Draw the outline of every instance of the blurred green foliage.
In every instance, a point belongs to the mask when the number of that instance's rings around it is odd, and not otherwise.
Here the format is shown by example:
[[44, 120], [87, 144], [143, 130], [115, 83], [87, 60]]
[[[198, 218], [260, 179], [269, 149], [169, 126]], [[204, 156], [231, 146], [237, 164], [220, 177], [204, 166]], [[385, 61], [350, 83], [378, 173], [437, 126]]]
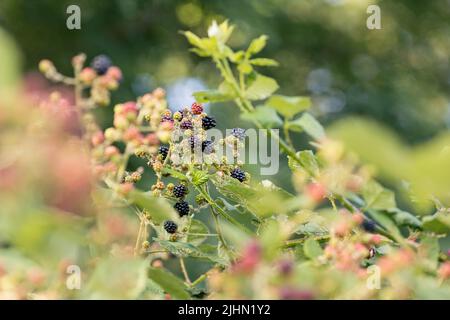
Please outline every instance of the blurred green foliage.
[[[448, 60], [450, 49], [450, 6], [446, 0], [427, 1], [411, 0], [381, 1], [351, 0], [250, 0], [246, 1], [232, 0], [201, 1], [197, 0], [153, 0], [105, 1], [72, 0], [54, 1], [2, 0], [0, 4], [0, 22], [17, 40], [26, 58], [25, 64], [26, 70], [33, 70], [41, 58], [50, 57], [60, 66], [69, 70], [65, 62], [67, 57], [82, 51], [90, 56], [105, 52], [124, 69], [125, 82], [118, 96], [132, 98], [147, 87], [172, 84], [177, 79], [194, 76], [213, 83], [217, 76], [212, 70], [213, 65], [186, 53], [188, 45], [177, 31], [188, 29], [200, 34], [212, 20], [228, 18], [239, 27], [230, 44], [238, 47], [260, 34], [267, 34], [271, 39], [266, 54], [281, 62], [280, 67], [272, 69], [270, 75], [277, 78], [284, 95], [312, 95], [316, 114], [323, 114], [322, 121], [331, 120], [349, 113], [370, 116], [392, 127], [408, 142], [418, 142], [429, 138], [448, 125], [450, 121], [448, 98], [450, 71]], [[71, 31], [66, 28], [66, 7], [71, 4], [79, 4], [82, 14], [82, 29]], [[378, 4], [381, 9], [382, 30], [366, 29], [367, 9], [368, 4]], [[217, 115], [224, 115], [216, 108]]]

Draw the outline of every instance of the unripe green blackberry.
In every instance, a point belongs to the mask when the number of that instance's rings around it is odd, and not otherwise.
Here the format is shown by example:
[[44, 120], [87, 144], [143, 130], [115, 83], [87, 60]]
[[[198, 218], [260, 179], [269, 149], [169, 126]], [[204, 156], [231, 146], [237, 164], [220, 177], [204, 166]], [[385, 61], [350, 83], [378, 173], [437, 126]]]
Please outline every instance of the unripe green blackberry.
[[244, 171], [239, 168], [236, 168], [232, 170], [230, 176], [242, 182], [246, 180], [246, 176]]
[[183, 215], [188, 215], [190, 211], [189, 204], [185, 201], [180, 201], [176, 203], [175, 203], [174, 207], [177, 211], [178, 212], [180, 217], [185, 216]]
[[175, 197], [180, 198], [184, 197], [187, 193], [188, 190], [186, 186], [182, 184], [179, 184], [174, 187], [172, 192]]
[[177, 232], [178, 225], [174, 222], [170, 220], [166, 220], [168, 221], [165, 221], [163, 226], [166, 231], [171, 234], [173, 234]]
[[91, 64], [91, 67], [95, 70], [98, 75], [104, 75], [112, 65], [112, 63], [109, 57], [103, 54], [101, 55], [99, 55], [94, 58]]
[[216, 121], [213, 117], [205, 116], [206, 117], [202, 118], [202, 126], [204, 130], [208, 130], [215, 127], [216, 125]]
[[162, 154], [163, 161], [167, 156], [169, 151], [169, 147], [164, 145], [161, 145], [159, 148], [158, 152], [161, 156]]

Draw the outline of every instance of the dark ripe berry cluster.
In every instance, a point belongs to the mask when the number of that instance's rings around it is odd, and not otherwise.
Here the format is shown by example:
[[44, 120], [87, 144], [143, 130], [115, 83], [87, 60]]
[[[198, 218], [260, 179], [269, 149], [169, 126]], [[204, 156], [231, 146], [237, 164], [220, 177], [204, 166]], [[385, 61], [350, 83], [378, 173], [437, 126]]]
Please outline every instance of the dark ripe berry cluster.
[[202, 142], [202, 152], [206, 153], [204, 154], [208, 154], [212, 153], [212, 152], [214, 148], [213, 142], [209, 140], [206, 140]]
[[188, 190], [186, 186], [182, 184], [181, 184], [174, 186], [173, 192], [174, 196], [178, 198], [182, 198], [186, 195]]
[[196, 136], [191, 136], [189, 140], [190, 144], [191, 150], [195, 150], [196, 147], [200, 145], [200, 141], [198, 137]]
[[177, 212], [178, 212], [180, 217], [184, 216], [189, 214], [190, 210], [188, 202], [184, 201], [180, 201], [176, 203], [175, 203], [174, 207]]
[[98, 75], [104, 75], [112, 65], [112, 63], [109, 57], [105, 55], [101, 54], [103, 55], [99, 55], [94, 58], [91, 64], [91, 67], [95, 70]]
[[371, 233], [375, 232], [376, 227], [376, 223], [374, 221], [367, 219], [365, 219], [361, 225], [363, 229], [367, 232]]
[[191, 121], [189, 120], [185, 120], [181, 122], [180, 127], [180, 128], [185, 130], [188, 129], [193, 129], [193, 125]]
[[202, 126], [204, 130], [208, 130], [215, 127], [216, 125], [216, 121], [213, 117], [205, 116], [202, 120]]
[[159, 148], [158, 152], [162, 157], [163, 161], [167, 156], [169, 151], [169, 147], [167, 146], [161, 145]]
[[230, 175], [231, 177], [236, 179], [242, 182], [246, 180], [246, 176], [244, 171], [239, 168], [236, 168], [232, 170]]
[[235, 137], [240, 140], [244, 140], [246, 136], [245, 131], [245, 129], [239, 128], [233, 128], [231, 132], [231, 134]]
[[192, 112], [194, 115], [198, 115], [202, 113], [203, 112], [203, 108], [202, 105], [201, 105], [196, 102], [194, 102], [191, 107]]
[[168, 233], [173, 234], [177, 232], [177, 229], [178, 227], [176, 223], [170, 220], [164, 222], [164, 228]]
[[163, 115], [161, 118], [161, 122], [172, 122], [174, 121], [170, 115]]

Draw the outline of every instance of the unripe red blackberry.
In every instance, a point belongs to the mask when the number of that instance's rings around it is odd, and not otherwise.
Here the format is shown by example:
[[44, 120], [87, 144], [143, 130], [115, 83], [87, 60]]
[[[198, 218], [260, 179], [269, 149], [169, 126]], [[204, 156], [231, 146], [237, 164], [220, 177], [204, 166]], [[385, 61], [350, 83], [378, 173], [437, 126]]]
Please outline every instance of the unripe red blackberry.
[[166, 221], [165, 221], [163, 226], [166, 231], [171, 234], [172, 234], [176, 233], [178, 226], [176, 223], [170, 220]]
[[239, 128], [233, 128], [231, 134], [235, 137], [240, 140], [244, 140], [246, 136], [245, 131], [245, 129]]
[[191, 107], [192, 112], [194, 115], [198, 115], [202, 113], [203, 111], [203, 106], [200, 104], [196, 102], [194, 102]]
[[91, 67], [96, 71], [98, 75], [104, 75], [112, 65], [112, 63], [109, 57], [103, 54], [101, 55], [99, 55], [94, 58], [91, 64]]
[[174, 187], [172, 192], [175, 197], [180, 198], [184, 197], [187, 193], [188, 190], [186, 186], [182, 184], [179, 184]]
[[216, 121], [213, 117], [205, 116], [202, 120], [202, 126], [204, 130], [208, 130], [215, 127], [216, 125]]
[[175, 203], [174, 207], [177, 211], [178, 212], [180, 217], [184, 216], [189, 214], [190, 210], [188, 202], [184, 201], [180, 201], [176, 203]]
[[244, 171], [239, 168], [236, 168], [232, 170], [230, 176], [242, 182], [246, 180], [246, 176]]
[[161, 145], [159, 148], [158, 152], [161, 156], [162, 154], [163, 161], [167, 156], [169, 151], [169, 147], [164, 145]]

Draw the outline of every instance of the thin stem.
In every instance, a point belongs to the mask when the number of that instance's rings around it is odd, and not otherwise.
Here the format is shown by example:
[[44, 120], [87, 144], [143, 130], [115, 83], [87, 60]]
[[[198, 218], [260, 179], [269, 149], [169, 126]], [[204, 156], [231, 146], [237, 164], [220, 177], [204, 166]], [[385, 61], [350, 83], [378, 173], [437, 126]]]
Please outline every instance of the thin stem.
[[208, 233], [209, 234], [195, 233], [185, 233], [186, 235], [197, 236], [214, 237], [218, 236], [218, 234], [214, 234]]
[[207, 280], [207, 274], [205, 274], [207, 273], [203, 274], [196, 279], [196, 280], [191, 283], [191, 287], [194, 287], [205, 280], [206, 278]]
[[293, 149], [294, 149], [294, 147], [291, 137], [290, 138], [289, 128], [286, 122], [283, 126], [284, 134], [284, 136], [288, 145]]
[[140, 250], [141, 240], [142, 234], [142, 230], [145, 223], [144, 219], [141, 216], [141, 220], [137, 237], [134, 249], [134, 256], [137, 256]]
[[191, 285], [192, 283], [187, 272], [186, 267], [184, 261], [184, 260], [181, 256], [179, 259], [182, 272], [184, 276], [185, 280], [187, 284]]

